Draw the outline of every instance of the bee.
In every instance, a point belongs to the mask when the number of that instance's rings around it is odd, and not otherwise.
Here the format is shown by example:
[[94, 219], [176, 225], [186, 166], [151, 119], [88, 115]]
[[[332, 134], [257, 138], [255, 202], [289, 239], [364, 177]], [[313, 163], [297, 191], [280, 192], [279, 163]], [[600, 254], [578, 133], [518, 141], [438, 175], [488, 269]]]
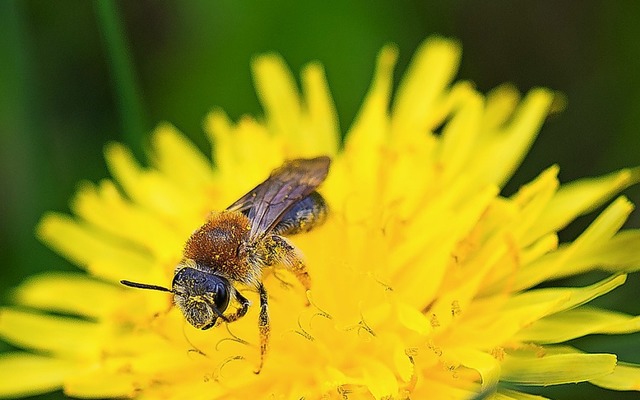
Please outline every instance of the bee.
[[[207, 331], [221, 321], [228, 323], [238, 320], [246, 314], [251, 304], [234, 285], [238, 284], [258, 292], [260, 305], [258, 321], [260, 341], [260, 363], [256, 373], [261, 371], [267, 351], [270, 332], [268, 305], [268, 295], [262, 282], [263, 270], [268, 267], [283, 266], [294, 274], [306, 290], [311, 289], [311, 280], [301, 253], [285, 236], [306, 232], [322, 224], [328, 215], [327, 203], [315, 189], [326, 179], [331, 161], [325, 156], [308, 159], [296, 159], [288, 161], [273, 171], [268, 178], [220, 213], [211, 213], [205, 223], [190, 236], [185, 245], [182, 259], [175, 269], [171, 289], [160, 286], [123, 280], [122, 284], [131, 287], [172, 293], [174, 302], [189, 323], [196, 328]], [[228, 311], [230, 304], [235, 304], [235, 310]]]

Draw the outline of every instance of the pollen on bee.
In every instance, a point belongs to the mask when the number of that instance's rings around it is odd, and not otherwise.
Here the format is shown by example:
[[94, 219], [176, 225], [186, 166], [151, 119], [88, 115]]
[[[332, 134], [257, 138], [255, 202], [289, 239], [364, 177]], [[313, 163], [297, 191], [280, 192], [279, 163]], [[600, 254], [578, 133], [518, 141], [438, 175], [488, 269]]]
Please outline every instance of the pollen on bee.
[[218, 214], [212, 215], [210, 219], [192, 234], [192, 236], [187, 240], [184, 251], [184, 257], [195, 261], [196, 263], [209, 266], [215, 269], [222, 268], [227, 268], [238, 263], [238, 248], [242, 242], [248, 237], [249, 229], [248, 230], [249, 223], [247, 217], [242, 213], [235, 211], [225, 211]]

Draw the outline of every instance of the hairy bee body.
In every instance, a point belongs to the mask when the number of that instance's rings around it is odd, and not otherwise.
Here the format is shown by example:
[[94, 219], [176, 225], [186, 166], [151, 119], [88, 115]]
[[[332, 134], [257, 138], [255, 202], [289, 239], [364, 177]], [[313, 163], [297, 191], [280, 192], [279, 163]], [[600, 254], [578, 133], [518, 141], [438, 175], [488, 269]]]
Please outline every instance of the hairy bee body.
[[294, 205], [288, 212], [284, 214], [281, 220], [265, 238], [254, 244], [249, 241], [250, 222], [245, 212], [233, 211], [223, 211], [217, 214], [212, 214], [206, 222], [192, 234], [185, 245], [183, 262], [179, 266], [193, 264], [186, 260], [192, 260], [202, 270], [224, 276], [231, 280], [257, 289], [261, 280], [262, 268], [273, 265], [282, 259], [280, 252], [282, 240], [272, 238], [276, 235], [282, 235], [287, 236], [306, 232], [321, 224], [325, 221], [328, 211], [326, 203], [319, 193], [314, 192]]
[[[328, 215], [327, 205], [321, 195], [314, 190], [326, 179], [331, 161], [327, 156], [308, 159], [298, 159], [289, 161], [273, 171], [269, 177], [222, 212], [210, 214], [205, 223], [192, 234], [185, 244], [182, 260], [176, 268], [171, 288], [122, 280], [123, 284], [132, 287], [174, 293], [174, 302], [191, 325], [199, 329], [209, 329], [221, 321], [233, 322], [246, 314], [251, 303], [233, 284], [238, 283], [258, 292], [260, 305], [258, 321], [260, 337], [260, 365], [256, 373], [262, 368], [268, 344], [269, 334], [268, 296], [262, 281], [264, 268], [280, 264], [293, 273], [307, 291], [311, 288], [311, 281], [301, 253], [285, 236], [306, 232], [323, 223]], [[229, 313], [228, 306], [235, 304]]]
[[328, 212], [328, 208], [323, 198], [319, 193], [314, 191], [310, 195], [296, 203], [288, 212], [284, 214], [281, 221], [277, 224], [273, 230], [274, 233], [286, 236], [307, 232], [317, 226], [321, 225], [326, 219]]
[[183, 265], [187, 265], [186, 260], [191, 260], [202, 270], [224, 276], [233, 281], [239, 282], [255, 288], [260, 281], [260, 271], [255, 271], [248, 262], [245, 249], [248, 242], [250, 225], [247, 217], [239, 211], [224, 211], [218, 214], [214, 214], [197, 230], [191, 236], [185, 244]]

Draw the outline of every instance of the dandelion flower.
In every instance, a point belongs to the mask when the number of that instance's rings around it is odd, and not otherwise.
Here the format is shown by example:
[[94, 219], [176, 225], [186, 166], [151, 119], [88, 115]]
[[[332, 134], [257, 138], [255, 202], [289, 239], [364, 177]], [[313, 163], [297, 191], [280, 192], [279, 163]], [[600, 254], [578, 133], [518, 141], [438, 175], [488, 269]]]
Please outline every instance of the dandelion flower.
[[[61, 388], [68, 396], [102, 398], [116, 397], [212, 399], [216, 398], [335, 399], [469, 399], [480, 395], [496, 399], [527, 399], [523, 386], [586, 382], [614, 390], [639, 390], [640, 366], [620, 362], [614, 354], [581, 352], [565, 342], [591, 334], [624, 334], [640, 330], [638, 317], [590, 306], [589, 302], [625, 283], [626, 273], [640, 269], [640, 231], [619, 231], [634, 206], [617, 193], [640, 179], [640, 169], [631, 169], [560, 185], [553, 165], [509, 198], [500, 190], [519, 165], [553, 104], [553, 92], [535, 88], [521, 98], [512, 86], [500, 86], [484, 97], [468, 82], [452, 83], [460, 55], [459, 45], [449, 40], [431, 37], [418, 50], [392, 101], [392, 75], [398, 51], [390, 45], [380, 52], [372, 85], [342, 146], [336, 114], [321, 66], [313, 62], [302, 71], [302, 93], [281, 58], [273, 54], [258, 57], [253, 65], [257, 91], [265, 112], [263, 120], [245, 116], [235, 123], [217, 109], [206, 118], [205, 129], [213, 145], [213, 163], [169, 124], [160, 124], [151, 137], [150, 168], [142, 168], [122, 144], [109, 144], [105, 154], [113, 179], [83, 184], [71, 202], [74, 217], [53, 213], [44, 216], [36, 231], [41, 240], [83, 269], [78, 273], [54, 273], [31, 277], [14, 292], [14, 304], [0, 313], [0, 337], [23, 350], [0, 356], [0, 395], [27, 395]], [[291, 274], [265, 270], [264, 282], [270, 294], [271, 342], [263, 370], [253, 374], [259, 359], [256, 294], [247, 292], [254, 305], [243, 319], [202, 332], [190, 326], [171, 302], [172, 294], [131, 289], [118, 284], [121, 278], [169, 287], [185, 241], [211, 210], [222, 210], [262, 180], [286, 159], [327, 155], [333, 160], [329, 178], [320, 188], [332, 211], [325, 225], [292, 239], [305, 255], [314, 286], [306, 293]], [[538, 283], [595, 269], [610, 272], [610, 277], [587, 287], [537, 288]], [[577, 240], [559, 244], [557, 232], [577, 217], [609, 204]]]

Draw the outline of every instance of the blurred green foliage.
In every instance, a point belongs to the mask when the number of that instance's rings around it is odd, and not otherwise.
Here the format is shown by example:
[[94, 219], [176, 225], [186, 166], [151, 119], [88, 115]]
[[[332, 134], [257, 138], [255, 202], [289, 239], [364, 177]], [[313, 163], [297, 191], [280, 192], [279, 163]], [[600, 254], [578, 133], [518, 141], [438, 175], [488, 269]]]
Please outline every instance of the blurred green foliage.
[[[68, 202], [78, 181], [85, 179], [95, 181], [108, 176], [102, 157], [103, 144], [112, 140], [125, 141], [134, 147], [144, 148], [144, 133], [163, 120], [172, 122], [204, 150], [209, 150], [200, 125], [208, 111], [219, 105], [234, 119], [245, 113], [259, 115], [261, 111], [252, 86], [249, 65], [254, 55], [272, 50], [283, 55], [295, 73], [307, 62], [318, 59], [325, 67], [344, 133], [352, 121], [371, 78], [376, 54], [385, 43], [396, 42], [401, 52], [396, 76], [400, 77], [418, 43], [433, 33], [455, 37], [464, 45], [460, 78], [473, 80], [482, 92], [508, 80], [524, 91], [535, 86], [546, 86], [566, 93], [569, 108], [546, 123], [535, 146], [505, 192], [510, 193], [554, 162], [561, 166], [561, 181], [605, 173], [626, 166], [640, 165], [640, 23], [640, 2], [472, 1], [382, 1], [376, 0], [304, 2], [290, 0], [256, 1], [112, 1], [115, 33], [109, 29], [98, 3], [79, 0], [0, 1], [0, 268], [0, 293], [5, 294], [27, 276], [44, 270], [67, 270], [76, 268], [40, 244], [33, 236], [33, 228], [45, 210], [68, 211]], [[618, 351], [624, 360], [640, 362], [638, 334], [621, 339], [595, 337], [577, 344], [594, 351]], [[638, 277], [634, 275], [624, 289], [603, 300], [610, 307], [638, 314]], [[609, 394], [586, 385], [544, 389], [546, 395], [567, 398], [627, 398], [622, 394]], [[579, 219], [561, 235], [564, 240], [574, 238], [594, 216]], [[118, 61], [109, 41], [119, 34], [130, 58]], [[129, 101], [119, 87], [123, 74], [130, 74], [126, 90], [133, 90]], [[633, 188], [626, 192], [633, 202], [640, 205], [640, 190]], [[640, 227], [640, 212], [635, 212], [627, 227]], [[118, 72], [118, 62], [130, 63], [130, 69]]]

